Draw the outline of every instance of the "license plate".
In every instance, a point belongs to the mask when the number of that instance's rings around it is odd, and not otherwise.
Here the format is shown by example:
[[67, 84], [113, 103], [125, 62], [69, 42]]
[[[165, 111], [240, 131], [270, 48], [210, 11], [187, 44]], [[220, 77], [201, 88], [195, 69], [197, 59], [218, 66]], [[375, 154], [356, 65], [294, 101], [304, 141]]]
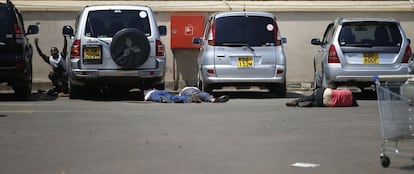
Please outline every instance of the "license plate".
[[93, 59], [91, 60], [101, 59], [101, 47], [99, 46], [91, 46], [93, 47], [87, 46], [89, 47], [85, 47], [84, 52], [84, 59]]
[[363, 53], [363, 64], [379, 64], [379, 62], [378, 53]]
[[253, 58], [251, 57], [240, 57], [238, 58], [238, 62], [237, 66], [240, 67], [253, 67]]

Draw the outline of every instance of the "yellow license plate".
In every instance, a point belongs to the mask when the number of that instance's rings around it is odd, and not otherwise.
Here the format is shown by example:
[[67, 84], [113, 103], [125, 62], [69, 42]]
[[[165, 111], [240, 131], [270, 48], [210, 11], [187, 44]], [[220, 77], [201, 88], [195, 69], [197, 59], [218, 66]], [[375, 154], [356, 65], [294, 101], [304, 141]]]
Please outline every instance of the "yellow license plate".
[[240, 67], [253, 67], [253, 58], [251, 57], [240, 57], [238, 58], [238, 62], [237, 66]]
[[379, 62], [378, 53], [363, 53], [363, 64], [379, 64]]
[[84, 58], [87, 59], [101, 59], [101, 47], [85, 47], [84, 52]]

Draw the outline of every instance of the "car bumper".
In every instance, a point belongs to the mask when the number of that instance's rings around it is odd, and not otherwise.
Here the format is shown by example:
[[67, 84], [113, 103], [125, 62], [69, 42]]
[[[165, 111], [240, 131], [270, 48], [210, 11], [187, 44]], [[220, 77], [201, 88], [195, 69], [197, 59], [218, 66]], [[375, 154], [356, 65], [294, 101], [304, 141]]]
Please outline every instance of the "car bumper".
[[152, 81], [152, 83], [160, 84], [164, 82], [164, 72], [152, 70], [123, 70], [125, 71], [117, 70], [90, 70], [72, 69], [70, 77], [71, 83], [78, 85], [85, 85], [89, 83], [110, 84], [132, 84], [136, 83], [138, 85], [142, 81]]
[[369, 70], [371, 69], [363, 70], [357, 70], [359, 71], [353, 70], [344, 70], [340, 68], [332, 68], [325, 72], [327, 82], [332, 80], [336, 82], [347, 82], [351, 81], [356, 82], [374, 82], [374, 78], [372, 78], [376, 75], [402, 75], [408, 74], [409, 70], [408, 71], [408, 66], [404, 65], [396, 69], [388, 70]]
[[286, 81], [284, 77], [280, 77], [264, 78], [221, 78], [213, 77], [209, 77], [204, 79], [203, 83], [206, 84], [210, 85], [211, 84], [225, 84], [232, 85], [230, 84], [239, 85], [248, 85], [248, 84], [253, 86], [257, 85], [266, 84], [285, 84]]

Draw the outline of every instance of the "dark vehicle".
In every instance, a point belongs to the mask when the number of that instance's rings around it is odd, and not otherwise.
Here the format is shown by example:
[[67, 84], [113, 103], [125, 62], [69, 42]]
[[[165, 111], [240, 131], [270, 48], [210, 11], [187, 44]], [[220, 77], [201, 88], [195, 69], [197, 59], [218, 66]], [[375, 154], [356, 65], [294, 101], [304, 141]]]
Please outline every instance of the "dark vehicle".
[[22, 16], [18, 9], [13, 4], [10, 0], [5, 3], [0, 3], [0, 74], [0, 81], [1, 83], [5, 82], [12, 87], [17, 97], [23, 99], [27, 98], [30, 96], [32, 88], [32, 47], [27, 37], [26, 36], [30, 34], [34, 34], [38, 33], [38, 26], [34, 25], [30, 25], [27, 32], [25, 30]]

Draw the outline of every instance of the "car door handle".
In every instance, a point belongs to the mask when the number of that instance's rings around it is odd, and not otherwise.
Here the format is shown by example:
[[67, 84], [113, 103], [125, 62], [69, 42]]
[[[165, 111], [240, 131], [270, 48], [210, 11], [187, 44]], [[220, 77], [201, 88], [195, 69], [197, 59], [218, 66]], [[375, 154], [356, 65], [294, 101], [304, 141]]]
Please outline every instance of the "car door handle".
[[217, 57], [224, 58], [226, 56], [223, 54], [217, 54]]

